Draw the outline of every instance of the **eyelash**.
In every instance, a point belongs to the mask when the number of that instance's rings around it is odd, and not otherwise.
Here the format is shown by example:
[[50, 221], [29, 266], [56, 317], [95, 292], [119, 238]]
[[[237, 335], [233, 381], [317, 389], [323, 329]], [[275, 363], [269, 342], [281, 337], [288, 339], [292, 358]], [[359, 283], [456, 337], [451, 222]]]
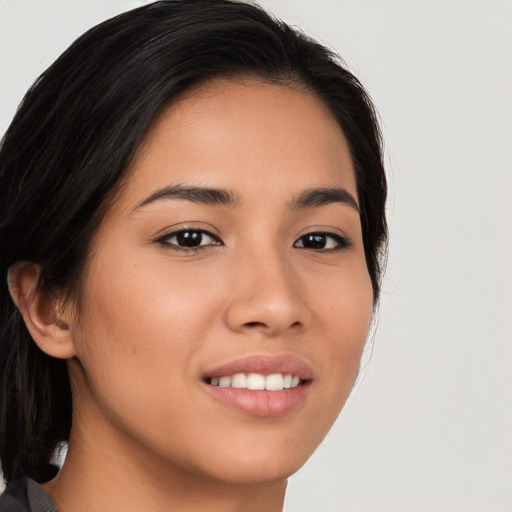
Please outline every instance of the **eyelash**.
[[[156, 241], [168, 249], [171, 250], [188, 253], [194, 252], [195, 253], [213, 245], [218, 246], [223, 245], [219, 237], [212, 232], [203, 228], [200, 229], [196, 228], [180, 228], [180, 229], [167, 234], [161, 237]], [[177, 244], [170, 243], [169, 240], [182, 234], [186, 234], [191, 233], [200, 234], [202, 238], [205, 235], [213, 239], [215, 243], [193, 247], [181, 246]]]
[[[195, 228], [182, 228], [165, 235], [155, 240], [167, 249], [182, 252], [189, 253], [193, 252], [196, 253], [209, 247], [214, 246], [221, 246], [223, 244], [219, 237], [210, 231], [203, 228], [199, 229]], [[317, 252], [337, 252], [349, 248], [352, 244], [348, 238], [337, 233], [322, 231], [313, 231], [303, 235], [294, 242], [293, 247], [300, 248]], [[188, 234], [200, 234], [201, 238], [199, 241], [202, 242], [202, 237], [205, 235], [211, 238], [214, 242], [205, 245], [193, 246], [188, 247], [169, 242], [169, 240], [180, 235]], [[314, 237], [334, 240], [335, 247], [323, 248], [313, 248], [304, 246], [304, 239], [307, 237]], [[296, 245], [302, 240], [302, 246]]]
[[[337, 233], [325, 231], [312, 231], [301, 236], [293, 245], [296, 247], [302, 248], [310, 250], [317, 252], [338, 252], [344, 250], [348, 248], [352, 245], [349, 239], [345, 236], [341, 235]], [[297, 243], [307, 237], [312, 237], [325, 238], [334, 240], [336, 246], [328, 248], [310, 248], [302, 246], [303, 247], [297, 246]]]

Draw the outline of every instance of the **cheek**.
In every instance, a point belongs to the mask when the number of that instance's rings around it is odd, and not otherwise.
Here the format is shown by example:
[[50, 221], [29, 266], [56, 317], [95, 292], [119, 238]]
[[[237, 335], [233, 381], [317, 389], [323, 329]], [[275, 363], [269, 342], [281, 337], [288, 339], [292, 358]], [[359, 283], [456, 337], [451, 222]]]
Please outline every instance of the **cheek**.
[[325, 384], [330, 390], [329, 396], [338, 412], [349, 394], [358, 371], [361, 357], [366, 341], [373, 310], [373, 292], [371, 282], [365, 266], [357, 265], [348, 272], [344, 272], [338, 280], [331, 279], [330, 284], [325, 286], [323, 294], [318, 293], [316, 301], [318, 329], [324, 333], [326, 355]]
[[322, 281], [311, 287], [312, 304], [315, 304], [315, 315], [325, 328], [328, 334], [327, 338], [339, 349], [352, 347], [357, 350], [360, 345], [364, 344], [373, 310], [373, 293], [371, 281], [365, 264], [357, 260], [335, 271], [320, 277]]
[[[164, 343], [170, 339], [177, 340], [189, 330], [195, 329], [198, 324], [199, 315], [195, 314], [199, 309], [206, 313], [214, 307], [214, 297], [207, 287], [206, 276], [201, 276], [200, 269], [174, 271], [171, 265], [142, 262], [139, 266], [135, 258], [120, 259], [118, 265], [105, 265], [92, 272], [86, 294], [95, 299], [90, 301], [86, 313], [89, 324], [103, 327], [114, 340], [122, 338], [123, 346], [132, 343], [146, 347], [148, 343]], [[137, 333], [146, 333], [143, 339], [137, 340]], [[154, 332], [155, 338], [148, 335]]]
[[181, 432], [183, 411], [187, 409], [191, 391], [197, 385], [196, 362], [201, 356], [204, 337], [208, 332], [207, 326], [216, 315], [215, 295], [183, 275], [172, 275], [157, 266], [146, 266], [144, 273], [137, 271], [129, 262], [130, 272], [120, 266], [98, 268], [91, 274], [84, 295], [89, 298], [84, 305], [82, 328], [77, 334], [78, 356], [84, 371], [79, 399], [90, 415], [97, 423], [145, 440], [148, 445], [155, 443], [155, 451], [165, 450], [169, 442], [168, 437], [182, 439], [186, 432]]
[[[90, 298], [84, 302], [82, 329], [76, 336], [78, 357], [88, 377], [91, 386], [101, 386], [101, 394], [115, 392], [133, 397], [134, 387], [160, 389], [173, 386], [178, 379], [176, 368], [187, 369], [201, 344], [201, 338], [206, 332], [205, 326], [216, 314], [215, 296], [205, 286], [198, 286], [202, 280], [200, 275], [193, 278], [182, 272], [172, 276], [169, 270], [155, 265], [146, 265], [143, 270], [133, 261], [119, 259], [117, 265], [98, 265], [90, 272], [84, 296]], [[150, 389], [147, 396], [152, 396]]]

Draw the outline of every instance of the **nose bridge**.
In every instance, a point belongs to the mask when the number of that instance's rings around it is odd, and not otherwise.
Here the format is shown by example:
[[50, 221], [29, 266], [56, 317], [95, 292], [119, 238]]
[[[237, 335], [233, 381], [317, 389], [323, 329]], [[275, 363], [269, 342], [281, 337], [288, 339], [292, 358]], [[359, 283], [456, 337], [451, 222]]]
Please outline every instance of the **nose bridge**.
[[308, 313], [303, 295], [300, 280], [285, 252], [274, 246], [248, 251], [243, 255], [239, 255], [234, 270], [234, 287], [228, 310], [228, 322], [233, 330], [260, 330], [270, 335], [277, 335], [289, 328], [297, 328], [307, 323]]

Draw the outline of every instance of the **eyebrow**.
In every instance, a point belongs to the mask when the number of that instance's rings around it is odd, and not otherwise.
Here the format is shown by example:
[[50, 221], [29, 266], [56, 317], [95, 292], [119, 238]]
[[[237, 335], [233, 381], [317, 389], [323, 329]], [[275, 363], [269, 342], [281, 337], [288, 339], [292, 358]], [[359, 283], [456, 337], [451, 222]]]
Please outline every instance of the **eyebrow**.
[[199, 204], [207, 205], [236, 206], [240, 204], [240, 198], [230, 190], [205, 187], [193, 186], [187, 186], [180, 184], [175, 184], [159, 189], [155, 191], [149, 196], [137, 204], [133, 210], [135, 210], [155, 201], [163, 199], [186, 200]]
[[[137, 204], [133, 209], [134, 211], [158, 200], [166, 199], [177, 200], [185, 200], [204, 205], [223, 206], [228, 206], [233, 207], [241, 204], [241, 200], [239, 196], [231, 190], [215, 188], [195, 186], [189, 186], [181, 184], [177, 184], [164, 187], [153, 192], [148, 197]], [[323, 206], [334, 203], [341, 203], [349, 206], [359, 213], [359, 208], [356, 200], [348, 191], [342, 188], [335, 188], [328, 187], [324, 188], [313, 188], [304, 190], [287, 205], [291, 210], [314, 208]]]
[[302, 191], [289, 205], [290, 209], [305, 209], [323, 206], [334, 203], [340, 203], [345, 204], [351, 207], [359, 213], [360, 212], [358, 204], [353, 195], [343, 188], [329, 188], [313, 188]]

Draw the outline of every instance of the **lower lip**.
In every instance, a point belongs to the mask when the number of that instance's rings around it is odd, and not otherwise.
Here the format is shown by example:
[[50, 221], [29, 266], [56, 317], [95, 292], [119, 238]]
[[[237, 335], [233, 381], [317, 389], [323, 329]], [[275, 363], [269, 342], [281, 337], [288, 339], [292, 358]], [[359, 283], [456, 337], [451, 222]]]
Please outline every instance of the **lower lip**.
[[310, 383], [302, 384], [294, 388], [285, 389], [278, 391], [254, 390], [215, 386], [205, 383], [207, 391], [217, 399], [226, 405], [255, 416], [266, 417], [271, 417], [280, 416], [288, 413], [301, 406], [305, 401], [310, 389]]

